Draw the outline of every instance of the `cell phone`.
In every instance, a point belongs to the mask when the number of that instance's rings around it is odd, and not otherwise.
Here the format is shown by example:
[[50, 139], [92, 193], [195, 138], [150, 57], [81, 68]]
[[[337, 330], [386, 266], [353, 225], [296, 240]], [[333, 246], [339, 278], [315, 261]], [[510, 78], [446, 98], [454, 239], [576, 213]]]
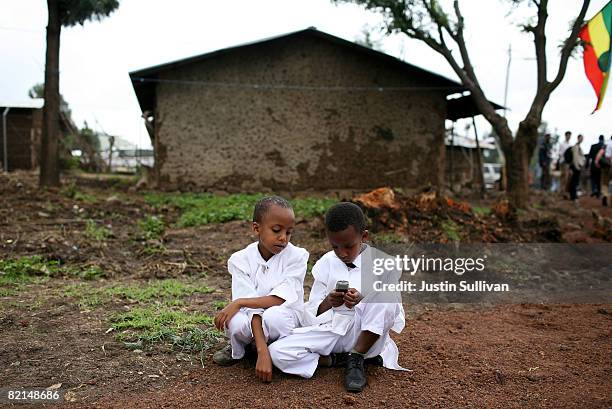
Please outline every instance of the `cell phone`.
[[342, 292], [346, 293], [348, 291], [349, 287], [349, 282], [344, 280], [341, 280], [337, 281], [335, 289], [336, 292]]

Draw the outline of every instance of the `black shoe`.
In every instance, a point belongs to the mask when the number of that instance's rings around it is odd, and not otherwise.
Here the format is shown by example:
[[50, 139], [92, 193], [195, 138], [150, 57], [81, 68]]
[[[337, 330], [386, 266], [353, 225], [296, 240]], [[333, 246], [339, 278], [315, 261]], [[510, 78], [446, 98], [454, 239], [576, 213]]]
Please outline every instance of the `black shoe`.
[[348, 355], [345, 376], [345, 387], [347, 391], [352, 392], [361, 392], [365, 388], [366, 384], [366, 380], [364, 364], [364, 359], [363, 355], [358, 354], [354, 353], [349, 353]]
[[[341, 352], [339, 353], [334, 353], [330, 354], [331, 362], [331, 367], [346, 367], [348, 359], [349, 353], [345, 352]], [[371, 358], [364, 359], [364, 364], [367, 366], [371, 365], [372, 366], [376, 366], [383, 367], [383, 361], [382, 356], [378, 355]]]
[[377, 366], [382, 367], [383, 365], [383, 358], [379, 355], [376, 356], [371, 358], [369, 358], [365, 359], [365, 365]]
[[332, 353], [330, 354], [331, 362], [331, 367], [346, 367], [349, 353], [347, 352], [342, 352], [338, 353]]

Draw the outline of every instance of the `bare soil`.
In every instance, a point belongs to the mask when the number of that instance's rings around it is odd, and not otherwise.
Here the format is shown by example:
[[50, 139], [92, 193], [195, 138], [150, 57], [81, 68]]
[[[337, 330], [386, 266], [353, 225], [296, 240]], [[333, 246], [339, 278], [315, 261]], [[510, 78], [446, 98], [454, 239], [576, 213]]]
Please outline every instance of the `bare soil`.
[[[244, 362], [229, 368], [217, 368], [210, 359], [214, 348], [193, 354], [162, 344], [139, 351], [129, 350], [109, 328], [108, 315], [132, 308], [129, 302], [113, 302], [90, 308], [77, 305], [76, 300], [62, 294], [69, 285], [84, 283], [81, 279], [64, 274], [41, 283], [28, 284], [20, 293], [0, 298], [0, 387], [47, 387], [59, 383], [69, 402], [51, 407], [216, 407], [329, 407], [343, 405], [358, 407], [612, 407], [612, 343], [610, 339], [612, 304], [520, 305], [489, 306], [467, 305], [407, 305], [407, 328], [395, 338], [400, 350], [400, 363], [414, 372], [398, 372], [369, 367], [369, 385], [362, 394], [348, 395], [342, 388], [342, 369], [320, 369], [310, 381], [276, 373], [272, 384], [262, 384], [255, 378], [253, 362]], [[228, 255], [253, 241], [248, 222], [240, 221], [189, 228], [172, 227], [180, 212], [174, 207], [156, 209], [145, 203], [141, 194], [128, 191], [126, 187], [75, 180], [79, 191], [95, 197], [95, 203], [69, 197], [60, 190], [38, 191], [33, 173], [0, 174], [0, 260], [36, 254], [75, 267], [100, 266], [106, 277], [88, 284], [95, 286], [144, 282], [158, 278], [196, 279], [215, 289], [213, 293], [188, 296], [186, 310], [214, 314], [213, 302], [230, 298], [230, 282], [225, 266]], [[578, 207], [551, 195], [534, 194], [531, 210], [518, 214], [518, 220], [504, 220], [493, 215], [481, 217], [451, 209], [447, 216], [455, 220], [463, 241], [533, 242], [554, 241], [596, 243], [609, 242], [611, 208], [601, 208], [596, 199], [582, 198]], [[445, 242], [449, 238], [438, 226], [433, 213], [411, 211], [413, 228], [379, 223], [376, 233], [393, 233], [405, 241]], [[320, 218], [299, 221], [293, 242], [309, 249], [312, 263], [327, 251]], [[150, 243], [139, 238], [137, 220], [148, 214], [162, 214], [168, 226], [163, 237], [164, 252], [153, 254], [145, 252]], [[94, 241], [85, 234], [85, 223], [89, 218], [113, 231], [105, 241]], [[488, 199], [454, 198], [459, 204], [466, 200], [473, 206], [491, 206], [499, 200], [494, 194]], [[346, 192], [336, 193], [339, 198], [348, 197]]]

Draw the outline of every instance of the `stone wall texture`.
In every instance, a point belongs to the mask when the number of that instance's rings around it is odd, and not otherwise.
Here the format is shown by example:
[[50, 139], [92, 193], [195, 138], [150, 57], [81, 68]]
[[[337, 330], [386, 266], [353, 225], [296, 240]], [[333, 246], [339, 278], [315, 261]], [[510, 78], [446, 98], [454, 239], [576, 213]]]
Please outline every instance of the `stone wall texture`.
[[[305, 36], [278, 40], [219, 54], [214, 57], [160, 72], [156, 89], [156, 160], [162, 186], [183, 189], [220, 189], [254, 191], [265, 189], [291, 190], [350, 188], [359, 189], [387, 186], [415, 187], [430, 184], [437, 185], [442, 181], [444, 169], [444, 121], [446, 114], [445, 91], [431, 85], [431, 78], [417, 68], [411, 72], [392, 62], [319, 38]], [[376, 90], [371, 87], [410, 87], [402, 90]]]

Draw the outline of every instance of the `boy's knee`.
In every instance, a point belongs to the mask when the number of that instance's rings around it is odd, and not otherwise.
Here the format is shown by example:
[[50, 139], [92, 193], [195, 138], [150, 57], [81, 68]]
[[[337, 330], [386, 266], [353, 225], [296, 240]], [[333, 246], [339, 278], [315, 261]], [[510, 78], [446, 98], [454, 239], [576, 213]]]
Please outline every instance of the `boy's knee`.
[[240, 333], [244, 332], [246, 328], [250, 325], [248, 317], [244, 312], [238, 312], [231, 318], [227, 325], [227, 333], [231, 335], [232, 334]]
[[280, 306], [274, 306], [265, 310], [262, 316], [262, 325], [263, 325], [267, 336], [268, 336], [273, 340], [288, 335], [295, 326], [295, 321], [293, 313], [290, 309]]
[[375, 332], [383, 332], [391, 328], [397, 314], [397, 306], [392, 303], [363, 303], [363, 306], [360, 302], [356, 309], [356, 314], [359, 314], [362, 326], [375, 327], [380, 330]]

